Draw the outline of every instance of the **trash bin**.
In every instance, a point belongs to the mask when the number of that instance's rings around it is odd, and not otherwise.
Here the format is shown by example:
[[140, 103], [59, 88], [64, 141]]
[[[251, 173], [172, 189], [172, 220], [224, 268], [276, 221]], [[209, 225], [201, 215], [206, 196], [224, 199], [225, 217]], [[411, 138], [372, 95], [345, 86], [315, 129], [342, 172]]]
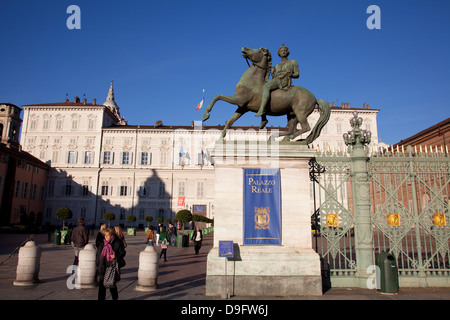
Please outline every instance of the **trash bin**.
[[183, 247], [189, 247], [189, 239], [191, 238], [190, 233], [187, 233], [183, 235]]
[[376, 258], [376, 264], [379, 269], [380, 275], [378, 278], [380, 282], [377, 286], [378, 293], [386, 294], [398, 294], [399, 290], [398, 268], [397, 266], [395, 257], [391, 253], [387, 252], [384, 252], [379, 254]]
[[57, 228], [54, 232], [53, 237], [53, 244], [56, 245], [60, 245], [61, 243], [61, 234], [59, 230]]

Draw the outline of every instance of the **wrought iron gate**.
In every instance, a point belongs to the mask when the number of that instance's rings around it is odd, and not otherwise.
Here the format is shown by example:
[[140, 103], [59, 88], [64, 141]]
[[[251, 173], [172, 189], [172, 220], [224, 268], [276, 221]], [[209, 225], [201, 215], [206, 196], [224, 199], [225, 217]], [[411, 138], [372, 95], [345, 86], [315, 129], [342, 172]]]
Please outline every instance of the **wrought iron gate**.
[[372, 214], [372, 222], [374, 226], [374, 255], [387, 250], [397, 258], [397, 263], [401, 280], [405, 286], [421, 286], [434, 285], [441, 286], [447, 282], [450, 274], [450, 252], [449, 248], [450, 228], [448, 224], [449, 212], [450, 180], [450, 160], [445, 153], [438, 150], [431, 152], [418, 152], [409, 146], [406, 150], [396, 152], [388, 151], [372, 156], [368, 165], [369, 175], [371, 183]]
[[322, 275], [327, 281], [335, 277], [353, 277], [356, 271], [356, 264], [353, 233], [354, 229], [354, 222], [351, 205], [351, 194], [349, 189], [350, 183], [350, 158], [347, 153], [341, 152], [318, 152], [316, 158], [312, 159], [310, 163], [311, 168], [310, 173], [311, 179], [313, 183], [312, 187], [314, 191], [315, 212], [312, 218], [313, 226], [313, 245], [321, 257], [322, 265]]
[[[450, 228], [449, 223], [450, 173], [450, 159], [446, 153], [438, 150], [431, 152], [421, 152], [409, 147], [405, 150], [375, 152], [368, 160], [367, 172], [370, 185], [371, 219], [373, 234], [373, 262], [376, 255], [385, 251], [391, 252], [397, 259], [400, 278], [400, 286], [450, 286]], [[314, 231], [313, 245], [321, 257], [323, 268], [323, 276], [331, 281], [331, 286], [353, 286], [358, 262], [355, 252], [358, 240], [353, 235], [355, 224], [353, 205], [356, 199], [354, 195], [359, 190], [352, 190], [351, 156], [346, 152], [321, 151], [316, 154], [316, 158], [311, 161], [310, 175], [313, 183], [315, 211], [312, 217], [312, 223]]]

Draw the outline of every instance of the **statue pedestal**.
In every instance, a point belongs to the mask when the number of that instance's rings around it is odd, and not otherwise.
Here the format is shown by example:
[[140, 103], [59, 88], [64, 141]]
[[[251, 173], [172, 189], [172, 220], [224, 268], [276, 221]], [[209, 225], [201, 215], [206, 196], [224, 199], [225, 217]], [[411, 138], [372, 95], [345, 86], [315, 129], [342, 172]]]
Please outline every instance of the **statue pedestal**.
[[[285, 296], [322, 295], [322, 282], [319, 255], [312, 249], [311, 230], [312, 199], [310, 193], [309, 167], [308, 162], [315, 153], [307, 147], [293, 143], [266, 143], [258, 144], [250, 142], [219, 141], [211, 153], [215, 165], [214, 245], [208, 255], [207, 263], [206, 294], [212, 296], [226, 294], [241, 296]], [[243, 168], [279, 168], [281, 188], [281, 245], [244, 245], [243, 232], [244, 227]], [[234, 241], [234, 258], [219, 257], [219, 241]]]

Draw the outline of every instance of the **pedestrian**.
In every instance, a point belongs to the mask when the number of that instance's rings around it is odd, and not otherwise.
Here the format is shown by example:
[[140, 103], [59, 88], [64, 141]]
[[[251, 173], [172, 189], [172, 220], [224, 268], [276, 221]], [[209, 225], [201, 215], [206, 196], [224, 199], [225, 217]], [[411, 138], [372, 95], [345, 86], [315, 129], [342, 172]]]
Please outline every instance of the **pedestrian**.
[[[106, 228], [104, 234], [104, 240], [100, 244], [97, 249], [96, 257], [97, 275], [97, 280], [99, 285], [98, 296], [98, 300], [105, 300], [106, 296], [106, 288], [103, 282], [105, 275], [106, 269], [115, 261], [118, 265], [119, 269], [126, 265], [124, 259], [126, 252], [123, 246], [123, 242], [119, 239], [113, 230], [109, 228]], [[118, 300], [118, 294], [117, 285], [115, 284], [109, 288], [113, 300]]]
[[99, 247], [100, 243], [102, 243], [104, 239], [104, 232], [106, 229], [106, 224], [101, 224], [100, 227], [100, 229], [97, 235], [95, 243], [97, 249]]
[[170, 244], [171, 246], [175, 246], [175, 242], [176, 236], [177, 234], [176, 229], [172, 223], [170, 223], [169, 226], [169, 232]]
[[127, 246], [127, 244], [125, 240], [125, 237], [119, 225], [115, 225], [117, 226], [114, 226], [114, 229], [115, 233], [118, 237], [123, 243], [124, 244], [124, 248], [128, 247]]
[[167, 230], [166, 232], [166, 227], [163, 226], [161, 229], [161, 233], [158, 240], [161, 247], [160, 260], [164, 254], [164, 261], [167, 262], [167, 245], [168, 245], [170, 240], [168, 234]]
[[194, 241], [194, 247], [196, 256], [197, 255], [199, 254], [199, 251], [202, 245], [203, 236], [201, 228], [197, 226], [193, 233], [191, 238], [191, 242]]
[[79, 219], [78, 217], [78, 224], [73, 230], [71, 234], [71, 241], [74, 248], [74, 260], [73, 265], [78, 265], [78, 258], [80, 250], [82, 250], [89, 241], [89, 231], [87, 227], [85, 225], [84, 218], [80, 217]]
[[159, 239], [161, 231], [162, 226], [161, 223], [158, 223], [158, 225], [156, 229], [156, 242], [158, 246], [159, 244]]
[[144, 243], [145, 243], [149, 246], [154, 246], [155, 240], [154, 226], [150, 226], [146, 234], [145, 240]]

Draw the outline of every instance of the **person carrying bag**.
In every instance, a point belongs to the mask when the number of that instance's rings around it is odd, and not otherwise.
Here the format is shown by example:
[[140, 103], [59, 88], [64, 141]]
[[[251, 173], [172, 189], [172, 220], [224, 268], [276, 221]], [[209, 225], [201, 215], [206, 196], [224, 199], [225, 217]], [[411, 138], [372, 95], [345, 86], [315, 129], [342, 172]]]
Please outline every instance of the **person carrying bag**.
[[153, 246], [155, 242], [155, 237], [154, 230], [153, 226], [150, 226], [146, 234], [146, 236], [144, 242], [146, 244], [149, 246]]
[[161, 233], [158, 241], [161, 247], [160, 260], [163, 255], [164, 255], [164, 261], [167, 262], [167, 246], [170, 240], [169, 237], [167, 230], [166, 232], [166, 227], [162, 227]]
[[113, 300], [118, 300], [118, 292], [116, 284], [120, 279], [120, 268], [126, 265], [124, 258], [126, 253], [123, 242], [117, 237], [112, 229], [106, 229], [104, 233], [105, 237], [104, 241], [100, 243], [97, 249], [96, 261], [97, 267], [97, 278], [99, 286], [98, 295], [98, 300], [105, 300], [106, 296], [106, 289], [109, 289]]

